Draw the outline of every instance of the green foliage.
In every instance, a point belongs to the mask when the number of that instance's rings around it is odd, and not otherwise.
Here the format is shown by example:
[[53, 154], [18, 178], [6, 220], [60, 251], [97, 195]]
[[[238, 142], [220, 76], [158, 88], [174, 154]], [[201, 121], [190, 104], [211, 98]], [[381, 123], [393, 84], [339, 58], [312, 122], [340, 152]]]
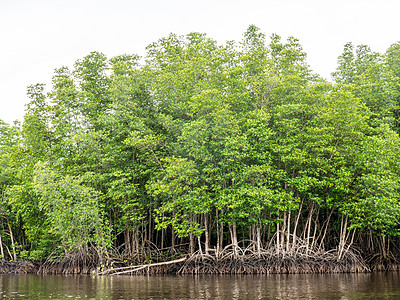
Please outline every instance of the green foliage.
[[70, 251], [82, 248], [84, 244], [93, 243], [104, 249], [109, 245], [109, 240], [108, 231], [102, 215], [101, 208], [97, 199], [98, 193], [94, 190], [83, 185], [77, 180], [67, 175], [61, 177], [44, 164], [38, 163], [35, 168], [34, 172], [35, 176], [33, 181], [35, 189], [40, 196], [39, 207], [46, 215], [50, 233], [60, 238], [62, 244], [66, 251]]
[[[334, 235], [343, 216], [349, 219], [347, 226], [363, 233], [395, 236], [399, 235], [400, 202], [399, 163], [400, 43], [393, 44], [385, 54], [374, 53], [368, 46], [346, 44], [333, 76], [335, 83], [331, 84], [312, 73], [307, 64], [306, 55], [297, 39], [291, 37], [285, 42], [275, 33], [267, 43], [264, 33], [251, 24], [240, 43], [231, 42], [221, 45], [204, 34], [192, 33], [185, 36], [169, 35], [148, 46], [146, 57], [142, 60], [137, 55], [125, 54], [109, 59], [102, 53], [94, 52], [77, 61], [73, 68], [62, 67], [55, 70], [51, 90], [47, 94], [42, 83], [28, 87], [29, 100], [23, 124], [8, 125], [0, 121], [0, 170], [1, 212], [0, 233], [6, 246], [13, 243], [21, 258], [43, 259], [53, 251], [61, 251], [65, 254], [95, 248], [101, 255], [110, 251], [139, 256], [149, 245], [162, 246], [167, 238], [198, 236], [201, 243], [208, 232], [213, 240], [227, 224], [231, 231], [238, 226], [243, 238], [254, 227], [276, 234], [296, 223], [298, 232], [289, 232], [288, 237], [315, 224], [315, 234], [321, 235], [319, 224], [327, 224], [325, 228]], [[335, 212], [329, 224], [328, 212]], [[15, 233], [15, 242], [11, 241], [11, 232]]]

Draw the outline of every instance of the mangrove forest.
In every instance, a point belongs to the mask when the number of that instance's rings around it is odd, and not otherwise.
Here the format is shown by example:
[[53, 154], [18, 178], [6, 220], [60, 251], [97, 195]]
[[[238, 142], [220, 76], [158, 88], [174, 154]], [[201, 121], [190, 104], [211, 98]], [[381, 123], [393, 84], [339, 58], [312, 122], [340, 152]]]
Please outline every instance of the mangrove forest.
[[74, 66], [55, 69], [51, 86], [36, 83], [26, 89], [29, 99], [23, 121], [8, 125], [0, 120], [0, 256], [1, 264], [24, 261], [43, 272], [64, 273], [129, 274], [144, 272], [155, 273], [293, 273], [362, 272], [400, 269], [400, 42], [392, 44], [385, 53], [374, 52], [366, 45], [345, 44], [330, 82], [313, 72], [307, 63], [307, 56], [298, 40], [292, 37], [285, 40], [275, 34], [268, 38], [253, 24], [245, 32], [241, 41], [229, 41], [221, 44], [203, 34], [193, 33], [182, 36], [172, 34], [149, 45], [144, 56], [125, 54], [110, 58], [99, 52], [92, 52], [75, 62]]

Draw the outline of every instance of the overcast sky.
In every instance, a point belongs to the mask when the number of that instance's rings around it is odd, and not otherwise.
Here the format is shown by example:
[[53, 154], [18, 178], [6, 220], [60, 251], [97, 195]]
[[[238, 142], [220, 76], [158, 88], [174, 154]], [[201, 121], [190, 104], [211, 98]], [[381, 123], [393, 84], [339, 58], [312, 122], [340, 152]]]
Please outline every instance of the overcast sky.
[[258, 26], [268, 37], [275, 32], [285, 38], [293, 36], [299, 39], [308, 56], [308, 62], [313, 70], [328, 79], [336, 67], [337, 57], [341, 54], [344, 44], [350, 41], [356, 44], [368, 44], [374, 51], [384, 52], [391, 44], [400, 40], [400, 25], [399, 20], [400, 0], [261, 0], [231, 1], [207, 0], [198, 1], [182, 0], [142, 0], [0, 0], [0, 119], [10, 123], [17, 119], [22, 120], [27, 99], [26, 88], [29, 84], [42, 83], [50, 84], [54, 69], [63, 66], [71, 67], [75, 61], [94, 51], [101, 51], [109, 57], [126, 53], [145, 55], [145, 46], [172, 32], [181, 35], [194, 31], [204, 33], [222, 43], [228, 40], [240, 40], [247, 27], [251, 24]]

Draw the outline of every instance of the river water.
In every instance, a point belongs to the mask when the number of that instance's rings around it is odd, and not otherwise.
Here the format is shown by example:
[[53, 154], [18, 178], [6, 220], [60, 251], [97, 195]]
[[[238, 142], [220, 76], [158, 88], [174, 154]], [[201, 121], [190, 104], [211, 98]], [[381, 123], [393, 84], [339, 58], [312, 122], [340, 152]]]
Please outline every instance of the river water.
[[375, 273], [373, 274], [341, 274], [319, 275], [273, 275], [261, 276], [257, 275], [233, 276], [142, 276], [119, 276], [107, 277], [85, 276], [55, 276], [23, 275], [0, 275], [0, 298], [7, 299], [228, 299], [351, 299], [400, 299], [400, 273]]

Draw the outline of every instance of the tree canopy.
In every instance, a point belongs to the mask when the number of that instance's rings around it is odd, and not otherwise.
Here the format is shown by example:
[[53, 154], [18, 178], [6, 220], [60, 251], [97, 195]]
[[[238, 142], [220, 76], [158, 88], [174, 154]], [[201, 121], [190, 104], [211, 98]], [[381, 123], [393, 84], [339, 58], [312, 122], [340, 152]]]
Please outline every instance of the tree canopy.
[[250, 25], [241, 42], [228, 42], [222, 45], [204, 34], [192, 33], [185, 36], [169, 35], [148, 46], [146, 58], [125, 54], [110, 59], [100, 52], [93, 52], [76, 62], [72, 69], [64, 67], [55, 70], [49, 93], [42, 83], [28, 87], [29, 102], [23, 122], [10, 125], [0, 122], [0, 178], [1, 200], [0, 245], [2, 259], [45, 259], [56, 253], [58, 258], [83, 252], [100, 263], [111, 256], [133, 261], [145, 261], [157, 248], [171, 252], [220, 251], [229, 244], [235, 251], [243, 244], [253, 244], [255, 251], [272, 244], [278, 251], [289, 251], [303, 244], [308, 249], [337, 249], [338, 260], [346, 249], [354, 246], [366, 253], [374, 251], [386, 257], [392, 248], [399, 246], [400, 194], [400, 126], [400, 43], [395, 43], [383, 54], [373, 52], [367, 45], [346, 44], [331, 83], [311, 71], [299, 41], [291, 36], [286, 42], [275, 34], [268, 41], [259, 28]]

